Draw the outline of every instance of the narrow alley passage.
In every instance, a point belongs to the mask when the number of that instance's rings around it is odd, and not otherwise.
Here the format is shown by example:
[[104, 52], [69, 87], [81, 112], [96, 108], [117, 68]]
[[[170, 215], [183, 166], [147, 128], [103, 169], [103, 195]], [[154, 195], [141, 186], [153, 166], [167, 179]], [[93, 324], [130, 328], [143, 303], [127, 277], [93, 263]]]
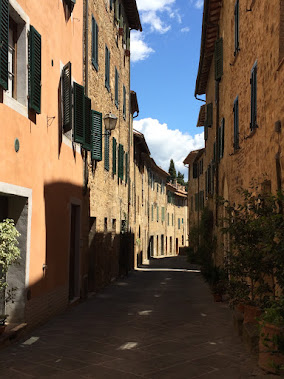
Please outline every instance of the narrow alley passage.
[[6, 349], [1, 351], [0, 362], [0, 378], [37, 378], [41, 377], [60, 378], [99, 378], [103, 379], [160, 378], [237, 378], [262, 377], [261, 371], [257, 368], [256, 364], [246, 352], [244, 346], [233, 330], [231, 312], [224, 303], [214, 303], [208, 288], [200, 274], [191, 270], [183, 257], [154, 260], [150, 268], [143, 268], [130, 274], [128, 278], [115, 282], [105, 290], [33, 331], [31, 335]]

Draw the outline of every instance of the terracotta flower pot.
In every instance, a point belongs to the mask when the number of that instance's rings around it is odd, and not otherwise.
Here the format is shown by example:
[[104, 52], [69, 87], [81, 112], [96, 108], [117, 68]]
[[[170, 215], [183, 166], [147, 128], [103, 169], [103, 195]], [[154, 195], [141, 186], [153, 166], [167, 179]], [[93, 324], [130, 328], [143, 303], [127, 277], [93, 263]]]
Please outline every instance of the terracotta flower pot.
[[261, 309], [255, 306], [248, 305], [244, 305], [244, 324], [247, 323], [255, 323], [259, 322], [255, 319], [260, 316], [262, 312], [261, 313]]
[[281, 336], [284, 340], [284, 328], [279, 327], [268, 323], [264, 323], [266, 324], [262, 324], [259, 342], [259, 356], [258, 363], [260, 367], [266, 371], [273, 373], [279, 373], [279, 367], [283, 366], [283, 372], [284, 370], [284, 353], [278, 352], [278, 347], [275, 341], [276, 336]]

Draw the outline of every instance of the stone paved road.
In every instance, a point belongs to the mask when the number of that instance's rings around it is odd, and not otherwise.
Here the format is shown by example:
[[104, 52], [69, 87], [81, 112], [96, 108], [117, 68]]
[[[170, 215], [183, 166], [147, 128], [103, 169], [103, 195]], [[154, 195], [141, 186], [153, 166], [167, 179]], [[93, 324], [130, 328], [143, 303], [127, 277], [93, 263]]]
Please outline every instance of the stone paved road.
[[188, 267], [183, 257], [156, 260], [151, 264], [152, 270], [142, 269], [131, 273], [129, 277], [114, 283], [102, 292], [47, 323], [33, 332], [31, 336], [0, 352], [0, 378], [69, 378], [128, 379], [142, 378], [153, 379], [165, 378], [178, 379], [203, 378], [266, 378], [247, 354], [240, 340], [235, 334], [232, 327], [232, 317], [229, 309], [223, 304], [214, 303], [207, 287], [199, 273], [191, 272], [177, 269]]

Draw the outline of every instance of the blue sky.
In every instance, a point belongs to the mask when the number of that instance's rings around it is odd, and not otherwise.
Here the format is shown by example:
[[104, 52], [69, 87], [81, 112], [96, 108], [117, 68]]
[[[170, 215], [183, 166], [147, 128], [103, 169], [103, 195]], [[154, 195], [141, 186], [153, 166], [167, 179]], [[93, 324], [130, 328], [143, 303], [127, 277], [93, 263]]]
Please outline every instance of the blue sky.
[[137, 0], [138, 7], [143, 28], [143, 32], [131, 32], [131, 89], [137, 92], [140, 111], [139, 117], [135, 120], [134, 127], [144, 134], [152, 155], [158, 165], [167, 170], [172, 157], [175, 162], [176, 168], [186, 175], [187, 171], [182, 164], [183, 160], [191, 150], [203, 147], [204, 143], [202, 128], [196, 128], [196, 124], [200, 107], [202, 103], [194, 98], [195, 84], [199, 60], [203, 4], [203, 0]]

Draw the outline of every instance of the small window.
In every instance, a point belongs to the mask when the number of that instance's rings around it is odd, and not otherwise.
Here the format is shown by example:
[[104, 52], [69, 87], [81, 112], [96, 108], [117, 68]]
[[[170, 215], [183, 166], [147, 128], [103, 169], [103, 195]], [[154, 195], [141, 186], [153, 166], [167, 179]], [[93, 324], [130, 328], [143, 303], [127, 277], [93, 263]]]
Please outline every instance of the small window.
[[104, 163], [105, 170], [109, 171], [109, 134], [105, 129], [105, 153], [104, 155], [105, 159]]
[[224, 39], [220, 38], [216, 40], [215, 45], [214, 57], [215, 61], [215, 79], [216, 81], [221, 80], [223, 73], [223, 40]]
[[119, 103], [119, 76], [116, 66], [115, 69], [115, 104], [118, 109]]
[[110, 53], [108, 48], [106, 44], [105, 49], [105, 86], [110, 92]]
[[104, 233], [107, 233], [108, 229], [107, 222], [107, 218], [104, 218]]
[[98, 26], [96, 21], [94, 17], [92, 17], [92, 63], [96, 70], [98, 71]]
[[252, 130], [256, 128], [257, 128], [257, 63], [256, 61], [251, 71], [251, 77], [250, 81], [251, 89], [251, 116], [250, 129]]
[[233, 110], [234, 114], [234, 141], [233, 145], [234, 149], [235, 150], [239, 149], [239, 109], [238, 102], [238, 98], [237, 96], [234, 102], [234, 106]]
[[168, 223], [168, 227], [169, 225], [169, 213], [167, 213]]
[[112, 219], [112, 233], [115, 234], [116, 232], [116, 219]]
[[184, 245], [184, 236], [182, 234], [182, 245]]
[[174, 216], [172, 212], [172, 227], [174, 224]]
[[180, 229], [180, 218], [178, 218], [178, 229]]
[[235, 17], [235, 48], [234, 55], [236, 55], [238, 53], [239, 49], [239, 0], [236, 0], [235, 7], [234, 15]]

